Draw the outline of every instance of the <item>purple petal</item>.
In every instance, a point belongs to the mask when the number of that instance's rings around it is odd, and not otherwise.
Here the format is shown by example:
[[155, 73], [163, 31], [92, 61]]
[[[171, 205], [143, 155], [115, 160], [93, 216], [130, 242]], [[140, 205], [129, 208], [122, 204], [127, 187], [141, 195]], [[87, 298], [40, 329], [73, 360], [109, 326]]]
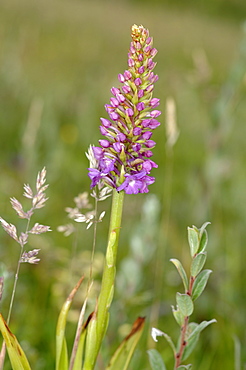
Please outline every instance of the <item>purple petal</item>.
[[117, 94], [116, 97], [119, 103], [123, 103], [125, 100], [125, 99], [124, 95], [120, 94]]
[[153, 148], [156, 144], [157, 143], [152, 140], [147, 140], [145, 143], [146, 147], [149, 148]]
[[93, 146], [93, 151], [95, 158], [95, 159], [100, 160], [102, 157], [103, 159], [103, 150], [102, 148]]
[[137, 136], [141, 135], [142, 131], [143, 130], [139, 127], [135, 127], [133, 130], [133, 135], [135, 136]]
[[131, 67], [129, 68], [134, 67], [135, 63], [133, 59], [131, 58], [129, 58], [128, 61], [128, 66]]
[[150, 129], [154, 129], [159, 126], [160, 126], [160, 122], [154, 119], [151, 119], [148, 126]]
[[117, 98], [112, 97], [110, 100], [111, 105], [114, 107], [118, 107], [119, 106], [119, 102]]
[[124, 133], [120, 132], [116, 135], [116, 139], [121, 142], [125, 141], [126, 139], [126, 135]]
[[100, 118], [102, 125], [107, 128], [111, 127], [112, 123], [108, 120], [104, 118]]
[[124, 76], [122, 74], [118, 74], [118, 78], [119, 82], [123, 83], [125, 80]]
[[152, 108], [156, 108], [160, 103], [160, 99], [156, 98], [153, 98], [149, 103], [149, 104], [151, 107]]
[[142, 83], [141, 77], [140, 79], [139, 77], [134, 80], [136, 81], [134, 81], [136, 86], [140, 86]]
[[144, 90], [142, 89], [141, 88], [138, 92], [138, 98], [142, 98], [144, 95]]
[[128, 94], [132, 91], [131, 90], [130, 86], [126, 85], [124, 85], [123, 87], [122, 85], [122, 90], [124, 94]]
[[139, 54], [138, 59], [141, 63], [144, 59], [143, 54]]
[[115, 142], [114, 144], [113, 142], [113, 147], [116, 152], [120, 153], [122, 148], [122, 144], [119, 142]]
[[132, 75], [130, 71], [126, 70], [124, 73], [124, 76], [126, 81], [132, 78]]
[[159, 116], [160, 114], [161, 116], [161, 111], [157, 110], [154, 110], [150, 113], [151, 117], [155, 118]]
[[121, 91], [117, 88], [113, 87], [111, 88], [111, 92], [115, 97], [117, 93], [118, 95], [120, 92]]
[[134, 115], [134, 111], [130, 108], [126, 109], [126, 114], [130, 117], [132, 117]]
[[143, 74], [145, 70], [145, 68], [146, 67], [143, 66], [139, 67], [138, 72], [141, 74]]
[[147, 131], [143, 133], [142, 136], [143, 139], [146, 140], [150, 139], [153, 133], [151, 131]]
[[114, 112], [110, 112], [109, 115], [110, 119], [114, 120], [112, 121], [117, 121], [119, 117], [118, 113]]
[[110, 142], [107, 140], [101, 139], [103, 140], [99, 140], [100, 145], [104, 148], [108, 148], [110, 146]]
[[141, 111], [145, 109], [145, 104], [143, 102], [139, 102], [141, 103], [138, 103], [136, 107], [138, 111]]

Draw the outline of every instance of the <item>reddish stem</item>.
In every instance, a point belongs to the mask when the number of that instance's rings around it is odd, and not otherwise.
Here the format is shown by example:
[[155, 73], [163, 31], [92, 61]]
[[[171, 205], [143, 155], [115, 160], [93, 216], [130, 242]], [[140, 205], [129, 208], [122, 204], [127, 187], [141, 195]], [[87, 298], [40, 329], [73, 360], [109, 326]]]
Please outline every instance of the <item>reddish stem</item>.
[[[175, 358], [175, 365], [174, 369], [177, 369], [181, 364], [181, 362], [184, 350], [187, 344], [186, 338], [186, 334], [188, 326], [189, 320], [189, 316], [186, 316], [184, 319], [184, 323], [181, 328], [181, 334], [180, 347], [178, 352], [176, 353]], [[189, 282], [189, 290], [185, 293], [191, 296], [194, 282], [195, 281], [195, 277], [191, 276]]]

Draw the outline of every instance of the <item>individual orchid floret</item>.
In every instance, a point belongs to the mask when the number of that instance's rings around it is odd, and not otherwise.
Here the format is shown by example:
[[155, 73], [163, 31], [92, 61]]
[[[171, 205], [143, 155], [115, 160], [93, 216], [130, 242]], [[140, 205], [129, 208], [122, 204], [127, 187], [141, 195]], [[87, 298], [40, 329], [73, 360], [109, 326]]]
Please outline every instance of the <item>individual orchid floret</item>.
[[161, 124], [156, 118], [162, 113], [157, 108], [160, 102], [159, 99], [152, 96], [153, 92], [154, 84], [158, 79], [158, 76], [154, 74], [153, 70], [156, 64], [152, 61], [158, 50], [152, 47], [153, 41], [149, 35], [149, 31], [142, 26], [133, 25], [131, 35], [132, 39], [128, 55], [128, 69], [122, 74], [118, 75], [120, 86], [111, 88], [112, 97], [109, 104], [104, 105], [109, 118], [101, 118], [101, 122], [100, 131], [104, 138], [99, 140], [99, 146], [90, 146], [87, 156], [90, 161], [90, 166], [88, 175], [91, 180], [91, 188], [102, 183], [119, 191], [123, 190], [128, 194], [135, 194], [148, 192], [148, 185], [154, 183], [155, 178], [150, 176], [150, 172], [153, 167], [156, 168], [157, 164], [149, 159], [153, 155], [152, 150], [155, 146], [155, 142], [151, 138], [154, 129]]

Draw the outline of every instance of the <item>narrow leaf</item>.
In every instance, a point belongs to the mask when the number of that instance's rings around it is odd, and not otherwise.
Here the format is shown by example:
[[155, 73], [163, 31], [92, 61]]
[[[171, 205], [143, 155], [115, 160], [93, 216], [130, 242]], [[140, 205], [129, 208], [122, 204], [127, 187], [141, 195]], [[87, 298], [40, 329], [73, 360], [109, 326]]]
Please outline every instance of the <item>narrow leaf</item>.
[[197, 254], [193, 260], [192, 259], [191, 270], [191, 276], [196, 277], [202, 269], [205, 263], [206, 259], [206, 251], [205, 253], [201, 253]]
[[186, 338], [187, 344], [184, 350], [183, 356], [182, 357], [182, 361], [185, 361], [193, 351], [196, 345], [199, 338], [199, 334], [192, 336], [189, 341], [188, 339], [190, 334], [195, 330], [198, 325], [197, 323], [191, 322], [190, 324], [189, 322], [188, 329], [186, 334]]
[[199, 230], [199, 238], [200, 242], [199, 244], [199, 248], [197, 252], [200, 253], [200, 252], [204, 252], [206, 248], [208, 240], [208, 234], [206, 228], [210, 223], [211, 222], [207, 222], [203, 224]]
[[213, 320], [207, 321], [203, 321], [202, 323], [198, 324], [194, 323], [190, 323], [188, 327], [188, 331], [190, 331], [190, 334], [188, 334], [187, 339], [187, 346], [186, 346], [182, 357], [182, 361], [184, 361], [187, 359], [194, 349], [199, 339], [200, 334], [202, 330], [203, 330], [209, 325], [217, 321], [214, 318]]
[[202, 235], [201, 233], [200, 236], [200, 243], [198, 251], [198, 253], [203, 252], [205, 251], [207, 246], [208, 240], [208, 235], [207, 230], [204, 230]]
[[213, 319], [209, 321], [204, 321], [202, 322], [198, 325], [196, 327], [192, 332], [187, 339], [189, 341], [194, 337], [192, 336], [196, 336], [198, 334], [208, 326], [213, 323], [214, 323], [218, 322], [214, 319]]
[[149, 360], [151, 367], [152, 370], [166, 370], [166, 367], [160, 354], [156, 349], [151, 349], [147, 351], [149, 358]]
[[180, 327], [183, 325], [184, 321], [184, 316], [181, 312], [178, 306], [175, 310], [175, 308], [176, 307], [172, 306], [172, 312], [174, 317], [176, 321]]
[[188, 227], [188, 240], [190, 248], [190, 252], [192, 257], [197, 253], [199, 246], [199, 233], [195, 230], [194, 226], [193, 228]]
[[177, 269], [182, 280], [184, 285], [185, 291], [188, 291], [188, 279], [185, 271], [181, 263], [178, 259], [170, 259], [170, 261], [174, 264]]
[[84, 278], [83, 276], [78, 282], [77, 284], [71, 292], [64, 304], [59, 315], [56, 330], [56, 370], [67, 370], [68, 366], [68, 362], [67, 349], [65, 338], [65, 332], [67, 316], [69, 310], [73, 299]]
[[206, 228], [209, 224], [212, 224], [209, 222], [205, 222], [201, 227], [199, 230], [200, 234], [201, 237], [204, 232]]
[[190, 316], [192, 313], [194, 308], [193, 304], [192, 299], [189, 294], [183, 294], [177, 293], [176, 296], [177, 304], [181, 312], [184, 316]]
[[194, 302], [202, 293], [205, 288], [210, 274], [211, 274], [212, 270], [202, 270], [196, 278], [193, 286], [192, 293], [192, 298]]
[[72, 368], [72, 370], [81, 370], [82, 368], [82, 364], [84, 349], [85, 341], [87, 332], [87, 328], [93, 316], [94, 312], [92, 312], [87, 319], [83, 326], [81, 334], [79, 340], [78, 345], [76, 349], [76, 353], [74, 355], [74, 360], [75, 361], [71, 362], [73, 355], [74, 354], [71, 355], [70, 364], [70, 368]]
[[71, 354], [69, 366], [69, 370], [81, 370], [82, 366], [82, 361], [84, 349], [85, 335], [87, 332], [87, 327], [89, 324], [94, 314], [94, 312], [90, 314], [87, 320], [83, 326], [83, 324], [85, 312], [89, 295], [93, 283], [92, 281], [89, 287], [88, 286], [86, 297], [83, 304], [78, 320], [76, 333]]
[[177, 370], [190, 370], [192, 367], [192, 365], [190, 364], [186, 365], [182, 365], [177, 368]]
[[31, 370], [31, 368], [26, 357], [24, 352], [20, 346], [15, 336], [10, 330], [7, 324], [3, 318], [1, 314], [0, 315], [0, 329], [2, 333], [6, 346], [11, 364], [13, 370]]
[[130, 333], [123, 341], [120, 346], [119, 346], [111, 359], [109, 364], [106, 369], [109, 370], [125, 370], [127, 369], [131, 359], [134, 351], [138, 342], [139, 341], [143, 331], [145, 320], [145, 318], [139, 317], [134, 323], [132, 329]]

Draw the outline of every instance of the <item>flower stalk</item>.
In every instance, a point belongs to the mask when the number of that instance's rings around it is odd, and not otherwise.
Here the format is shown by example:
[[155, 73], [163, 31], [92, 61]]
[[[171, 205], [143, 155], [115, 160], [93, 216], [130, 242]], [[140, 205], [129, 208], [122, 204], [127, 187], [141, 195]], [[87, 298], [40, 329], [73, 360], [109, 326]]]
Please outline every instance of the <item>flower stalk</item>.
[[116, 261], [122, 215], [124, 195], [124, 191], [118, 192], [114, 189], [112, 197], [112, 207], [109, 231], [105, 262], [103, 275], [100, 295], [99, 296], [97, 307], [88, 328], [88, 337], [93, 340], [87, 340], [85, 360], [83, 369], [86, 370], [93, 369], [95, 365], [96, 359], [104, 336], [108, 325], [109, 310], [113, 296], [116, 268]]
[[150, 175], [152, 168], [158, 168], [157, 164], [150, 159], [153, 155], [152, 150], [156, 144], [152, 139], [153, 130], [161, 124], [157, 119], [161, 113], [157, 108], [159, 104], [159, 98], [153, 98], [154, 83], [158, 80], [158, 76], [153, 73], [156, 63], [152, 61], [158, 51], [152, 46], [154, 40], [149, 35], [149, 31], [142, 26], [132, 25], [131, 40], [128, 56], [128, 69], [122, 74], [118, 74], [119, 87], [111, 87], [112, 96], [109, 103], [104, 106], [109, 118], [101, 118], [100, 132], [105, 137], [99, 141], [99, 146], [90, 146], [87, 156], [90, 161], [90, 166], [88, 174], [91, 180], [91, 188], [103, 185], [109, 188], [113, 189], [111, 217], [101, 290], [96, 306], [87, 330], [85, 357], [83, 369], [90, 370], [94, 368], [99, 350], [107, 328], [109, 319], [109, 309], [113, 298], [116, 269], [116, 261], [122, 214], [124, 194], [132, 194], [145, 193], [149, 191], [148, 186], [154, 183], [155, 178]]

